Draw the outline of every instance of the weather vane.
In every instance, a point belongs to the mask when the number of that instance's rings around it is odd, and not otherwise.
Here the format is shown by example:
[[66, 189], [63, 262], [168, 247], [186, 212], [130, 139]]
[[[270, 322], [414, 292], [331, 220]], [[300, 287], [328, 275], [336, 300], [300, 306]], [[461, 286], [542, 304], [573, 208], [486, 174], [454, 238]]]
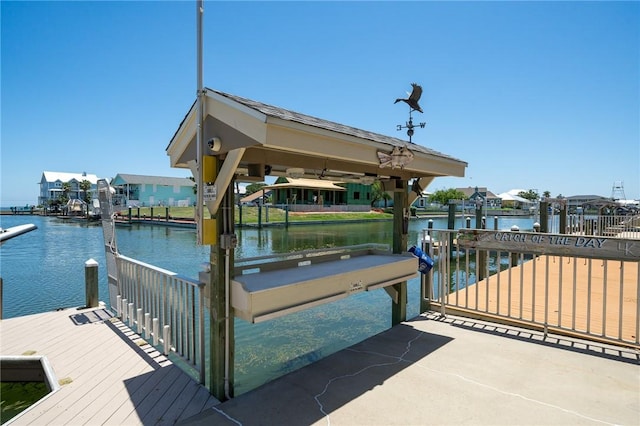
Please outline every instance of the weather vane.
[[407, 128], [407, 134], [409, 137], [409, 142], [411, 143], [412, 136], [414, 133], [414, 128], [417, 126], [421, 128], [425, 127], [426, 123], [422, 122], [417, 125], [414, 125], [412, 119], [412, 113], [414, 110], [423, 113], [423, 111], [420, 106], [418, 102], [421, 96], [422, 92], [421, 86], [416, 83], [412, 83], [412, 90], [411, 94], [408, 94], [408, 98], [399, 98], [395, 100], [394, 104], [402, 101], [408, 104], [410, 108], [409, 113], [409, 121], [405, 123], [405, 126], [397, 125], [397, 131]]

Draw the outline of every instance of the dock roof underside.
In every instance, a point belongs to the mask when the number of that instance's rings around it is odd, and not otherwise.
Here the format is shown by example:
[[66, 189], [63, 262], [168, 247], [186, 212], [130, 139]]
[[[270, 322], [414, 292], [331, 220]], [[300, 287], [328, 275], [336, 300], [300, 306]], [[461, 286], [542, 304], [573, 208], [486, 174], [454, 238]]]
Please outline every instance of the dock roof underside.
[[[351, 127], [210, 89], [205, 89], [202, 153], [223, 156], [230, 151], [243, 148], [244, 152], [236, 170], [236, 178], [241, 181], [262, 181], [265, 175], [284, 176], [288, 168], [303, 168], [305, 178], [316, 178], [320, 176], [336, 180], [347, 177], [372, 176], [382, 180], [393, 178], [405, 179], [424, 178], [429, 182], [436, 177], [448, 176], [463, 177], [467, 163], [447, 155], [414, 143], [399, 139]], [[196, 160], [197, 120], [197, 110], [194, 102], [166, 149], [172, 167], [187, 168], [191, 160]], [[410, 149], [414, 159], [403, 168], [380, 167], [379, 152], [390, 154], [394, 147]], [[209, 151], [206, 142], [214, 137], [220, 139], [220, 145], [216, 152]]]

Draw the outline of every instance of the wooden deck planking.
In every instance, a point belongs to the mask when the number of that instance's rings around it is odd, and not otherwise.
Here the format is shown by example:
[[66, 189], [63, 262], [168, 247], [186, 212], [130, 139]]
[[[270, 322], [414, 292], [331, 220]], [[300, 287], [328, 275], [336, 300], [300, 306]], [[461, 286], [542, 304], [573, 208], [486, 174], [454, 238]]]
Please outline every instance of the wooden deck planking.
[[[449, 294], [449, 303], [457, 303], [460, 307], [474, 310], [487, 311], [491, 314], [508, 315], [527, 321], [546, 321], [549, 326], [560, 326], [582, 332], [589, 331], [594, 334], [610, 337], [619, 337], [630, 342], [635, 341], [639, 318], [637, 313], [638, 275], [638, 262], [608, 261], [606, 271], [607, 286], [604, 285], [605, 274], [604, 261], [600, 260], [586, 261], [582, 259], [564, 258], [561, 263], [557, 257], [549, 256], [540, 256], [510, 270], [503, 271], [465, 289]], [[588, 294], [591, 294], [591, 305], [588, 306]], [[545, 289], [545, 280], [548, 275], [548, 287]], [[573, 295], [575, 286], [575, 302]]]
[[208, 391], [118, 320], [103, 321], [104, 316], [95, 316], [93, 312], [103, 313], [99, 309], [79, 310], [67, 310], [7, 319], [0, 321], [0, 354], [5, 355], [21, 355], [27, 353], [46, 356], [58, 380], [67, 382], [57, 391], [13, 421], [15, 425], [64, 424], [80, 425], [115, 424], [173, 424], [177, 421], [197, 414], [219, 403]]

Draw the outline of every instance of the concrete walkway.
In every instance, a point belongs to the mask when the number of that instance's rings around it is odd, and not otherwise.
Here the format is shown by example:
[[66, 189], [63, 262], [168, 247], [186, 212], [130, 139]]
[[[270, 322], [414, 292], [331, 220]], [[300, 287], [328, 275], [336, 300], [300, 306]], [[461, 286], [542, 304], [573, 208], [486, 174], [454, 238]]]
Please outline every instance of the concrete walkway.
[[545, 340], [540, 333], [506, 326], [449, 316], [444, 320], [435, 313], [416, 318], [252, 391], [225, 402], [180, 423], [186, 425], [425, 425], [640, 425], [640, 353], [636, 350], [589, 343], [580, 340], [550, 336]]

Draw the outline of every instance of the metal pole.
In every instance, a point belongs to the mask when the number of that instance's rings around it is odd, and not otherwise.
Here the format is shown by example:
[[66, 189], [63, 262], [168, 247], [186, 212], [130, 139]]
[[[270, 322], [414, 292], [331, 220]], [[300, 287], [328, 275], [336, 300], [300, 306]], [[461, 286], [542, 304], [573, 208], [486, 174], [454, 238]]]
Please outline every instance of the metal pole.
[[196, 4], [197, 20], [197, 109], [197, 139], [196, 148], [197, 174], [196, 178], [197, 190], [197, 203], [195, 211], [197, 228], [197, 244], [202, 245], [202, 228], [203, 206], [203, 191], [204, 193], [202, 174], [202, 167], [203, 123], [203, 119], [204, 115], [203, 110], [204, 101], [203, 78], [203, 63], [202, 59], [203, 43], [203, 33], [202, 24], [204, 4], [203, 0], [199, 0]]

